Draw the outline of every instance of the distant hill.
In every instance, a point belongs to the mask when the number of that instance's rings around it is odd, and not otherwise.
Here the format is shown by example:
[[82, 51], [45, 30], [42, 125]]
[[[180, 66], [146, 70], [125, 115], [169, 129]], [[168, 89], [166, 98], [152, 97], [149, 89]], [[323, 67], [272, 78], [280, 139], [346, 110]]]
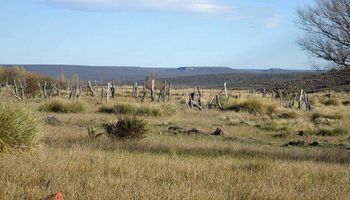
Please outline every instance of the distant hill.
[[[190, 84], [192, 79], [180, 78], [173, 78], [176, 77], [183, 77], [201, 75], [207, 76], [213, 74], [231, 74], [224, 76], [228, 79], [229, 76], [236, 77], [243, 77], [243, 74], [250, 74], [243, 79], [255, 78], [253, 74], [267, 74], [263, 77], [268, 77], [274, 74], [311, 73], [311, 71], [293, 70], [286, 70], [277, 68], [269, 69], [234, 69], [227, 67], [190, 67], [168, 68], [147, 68], [143, 67], [121, 66], [111, 67], [113, 66], [93, 66], [71, 65], [16, 65], [17, 66], [21, 66], [27, 70], [52, 77], [56, 77], [61, 74], [65, 74], [69, 79], [76, 73], [82, 80], [95, 80], [99, 81], [104, 80], [118, 80], [123, 82], [127, 82], [144, 80], [146, 76], [153, 73], [156, 74], [157, 78], [164, 79], [171, 79], [175, 82]], [[13, 65], [0, 65], [6, 67], [12, 67]], [[215, 75], [214, 77], [218, 78], [223, 75]], [[213, 85], [212, 83], [208, 83], [208, 85]], [[193, 83], [197, 83], [198, 81]]]
[[[235, 71], [234, 69], [223, 67], [209, 67], [187, 68], [186, 67], [180, 68], [149, 68], [126, 66], [108, 67], [110, 66], [92, 66], [70, 65], [16, 65], [22, 67], [29, 71], [35, 72], [40, 74], [47, 75], [52, 77], [56, 77], [61, 74], [65, 74], [69, 79], [76, 73], [82, 80], [118, 80], [123, 82], [127, 82], [140, 80], [144, 80], [147, 75], [155, 74], [159, 78], [165, 78], [177, 76], [186, 76], [206, 74], [221, 73], [231, 73]], [[0, 65], [6, 67], [11, 67], [14, 65]]]
[[312, 72], [308, 71], [302, 72], [275, 72], [265, 71], [263, 72], [237, 73], [214, 74], [189, 76], [175, 77], [168, 79], [163, 79], [164, 81], [167, 80], [172, 82], [176, 86], [194, 86], [199, 85], [202, 87], [222, 87], [224, 82], [227, 82], [228, 87], [231, 88], [243, 89], [256, 88], [273, 87], [276, 85], [283, 85], [285, 82], [300, 81], [310, 76], [319, 74], [319, 72]]

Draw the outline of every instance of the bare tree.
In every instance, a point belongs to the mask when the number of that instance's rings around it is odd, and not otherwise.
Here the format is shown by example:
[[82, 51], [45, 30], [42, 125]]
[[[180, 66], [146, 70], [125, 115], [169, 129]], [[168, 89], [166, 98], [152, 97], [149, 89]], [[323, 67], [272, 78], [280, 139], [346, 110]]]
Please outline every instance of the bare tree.
[[298, 10], [298, 20], [297, 22], [300, 28], [306, 32], [305, 38], [299, 41], [299, 45], [305, 50], [311, 54], [311, 56], [324, 60], [330, 63], [332, 68], [349, 70], [350, 66], [350, 0], [315, 0], [315, 5], [311, 6], [307, 6]]

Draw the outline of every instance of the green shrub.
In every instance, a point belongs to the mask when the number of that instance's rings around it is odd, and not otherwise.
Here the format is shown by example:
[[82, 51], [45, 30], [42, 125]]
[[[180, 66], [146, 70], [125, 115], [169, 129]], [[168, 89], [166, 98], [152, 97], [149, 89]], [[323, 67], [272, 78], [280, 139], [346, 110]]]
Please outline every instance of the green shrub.
[[349, 131], [348, 129], [337, 127], [339, 128], [329, 129], [321, 129], [317, 131], [317, 135], [320, 136], [333, 136], [342, 135], [346, 135], [350, 132]]
[[224, 109], [227, 110], [232, 110], [238, 112], [242, 111], [247, 112], [253, 114], [266, 114], [270, 116], [274, 115], [275, 114], [277, 110], [277, 106], [274, 104], [267, 104], [262, 101], [258, 99], [249, 99], [240, 103], [236, 103], [232, 105], [227, 106], [226, 105]]
[[157, 117], [162, 115], [162, 114], [161, 110], [157, 107], [137, 106], [133, 106], [130, 104], [116, 104], [118, 105], [108, 106], [103, 106], [99, 108], [99, 112], [106, 113], [111, 113], [123, 115], [131, 115], [148, 116]]
[[4, 152], [14, 150], [14, 149], [25, 150], [31, 149], [37, 146], [38, 142], [38, 138], [40, 130], [40, 125], [39, 121], [36, 116], [33, 112], [19, 105], [15, 105], [8, 103], [0, 102], [0, 152]]
[[135, 116], [131, 117], [127, 116], [123, 117], [118, 117], [118, 122], [115, 124], [104, 124], [103, 126], [108, 135], [109, 136], [113, 139], [124, 139], [141, 138], [144, 136], [147, 131], [147, 127], [146, 129], [147, 124], [144, 120], [136, 118]]
[[340, 106], [341, 104], [340, 100], [335, 98], [331, 98], [333, 99], [330, 99], [324, 102], [324, 105], [329, 106]]
[[40, 106], [39, 109], [41, 111], [51, 112], [62, 113], [77, 113], [82, 112], [85, 110], [84, 105], [80, 102], [74, 101], [76, 102], [63, 102], [56, 100], [52, 101], [51, 101]]
[[254, 99], [250, 99], [240, 103], [234, 104], [227, 107], [225, 108], [228, 110], [232, 110], [238, 112], [243, 111], [248, 112], [252, 114], [256, 114], [257, 113], [262, 114], [263, 112], [264, 106], [262, 102], [258, 100]]
[[140, 107], [136, 109], [135, 114], [137, 115], [139, 115], [144, 116], [142, 115], [150, 116], [154, 117], [161, 116], [161, 111], [159, 109], [152, 107]]

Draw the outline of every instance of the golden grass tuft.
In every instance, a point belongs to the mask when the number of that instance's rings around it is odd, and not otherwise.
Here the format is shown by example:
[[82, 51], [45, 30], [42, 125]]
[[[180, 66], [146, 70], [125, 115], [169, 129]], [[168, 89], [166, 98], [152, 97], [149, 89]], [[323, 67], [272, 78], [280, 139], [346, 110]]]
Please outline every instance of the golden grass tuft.
[[23, 107], [24, 105], [2, 102], [0, 102], [0, 152], [5, 152], [15, 150], [26, 150], [35, 148], [38, 144], [38, 140], [40, 132], [40, 124], [35, 113], [29, 109]]

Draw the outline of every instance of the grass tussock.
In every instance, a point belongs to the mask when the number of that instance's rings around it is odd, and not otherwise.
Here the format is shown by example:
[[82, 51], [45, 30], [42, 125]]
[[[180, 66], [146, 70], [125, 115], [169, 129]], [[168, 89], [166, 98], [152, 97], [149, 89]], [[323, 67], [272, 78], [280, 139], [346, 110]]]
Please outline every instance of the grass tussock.
[[103, 125], [105, 130], [109, 136], [113, 139], [124, 139], [141, 138], [144, 136], [147, 131], [147, 124], [144, 120], [136, 118], [137, 117], [130, 117], [126, 116], [124, 117], [120, 117], [118, 118], [118, 122], [115, 124], [105, 124]]
[[51, 101], [40, 106], [39, 107], [39, 111], [51, 112], [60, 113], [79, 113], [84, 111], [85, 110], [84, 105], [80, 102], [76, 101], [72, 102], [66, 102], [55, 100], [53, 101]]
[[338, 128], [330, 129], [331, 128], [325, 129], [321, 129], [317, 131], [316, 135], [321, 136], [334, 136], [345, 135], [349, 134], [349, 130], [345, 128], [337, 127]]
[[35, 113], [19, 105], [15, 105], [11, 103], [6, 103], [2, 102], [0, 105], [0, 152], [5, 152], [18, 149], [19, 150], [26, 150], [31, 149], [37, 146], [38, 142], [38, 138], [40, 131], [40, 125], [39, 121], [36, 117]]
[[171, 105], [167, 104], [162, 104], [155, 106], [147, 106], [139, 105], [141, 106], [136, 106], [129, 104], [118, 104], [110, 106], [108, 105], [102, 106], [99, 108], [99, 112], [104, 113], [116, 114], [121, 115], [130, 115], [145, 116], [158, 117], [163, 115], [166, 116], [170, 115], [176, 112], [176, 111]]
[[266, 102], [265, 102], [261, 99], [254, 98], [250, 98], [241, 102], [234, 103], [225, 107], [224, 109], [226, 110], [230, 110], [238, 112], [242, 112], [240, 111], [247, 112], [253, 114], [265, 114], [271, 116], [273, 116], [277, 111], [277, 105], [272, 103]]
[[285, 119], [296, 119], [298, 116], [297, 112], [293, 111], [287, 111], [289, 112], [285, 112], [280, 115], [280, 118]]
[[329, 106], [338, 106], [342, 105], [341, 101], [340, 100], [336, 98], [331, 98], [333, 99], [330, 99], [324, 102], [324, 105]]
[[324, 119], [339, 120], [343, 119], [343, 116], [340, 114], [333, 113], [335, 114], [329, 113], [324, 113], [316, 112], [311, 115], [311, 120], [314, 122], [316, 122], [320, 120], [320, 119]]

